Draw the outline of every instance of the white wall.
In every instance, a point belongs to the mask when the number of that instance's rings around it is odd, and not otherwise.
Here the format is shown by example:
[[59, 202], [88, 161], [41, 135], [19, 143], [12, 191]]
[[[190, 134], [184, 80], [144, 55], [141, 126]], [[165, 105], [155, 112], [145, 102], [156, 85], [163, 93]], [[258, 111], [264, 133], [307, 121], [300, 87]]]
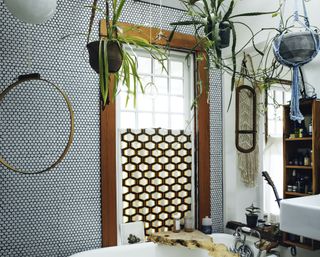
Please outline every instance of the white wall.
[[[235, 145], [235, 103], [234, 98], [229, 111], [227, 113], [227, 108], [230, 95], [230, 76], [225, 74], [223, 86], [224, 88], [224, 143], [224, 183], [225, 189], [224, 193], [225, 209], [225, 221], [235, 220], [245, 222], [245, 213], [244, 209], [253, 202], [259, 206], [263, 207], [262, 200], [262, 179], [259, 179], [257, 186], [254, 188], [246, 188], [241, 181], [237, 163], [237, 155]], [[248, 0], [240, 0], [237, 3], [236, 13], [240, 13], [252, 11], [264, 11], [275, 10], [278, 5], [278, 0], [260, 0], [256, 1]], [[306, 81], [315, 87], [320, 98], [320, 82], [318, 84], [320, 67], [320, 55], [311, 63], [304, 66], [304, 72]], [[277, 17], [273, 18], [269, 16], [242, 18], [241, 21], [245, 21], [255, 32], [259, 31], [262, 27], [274, 27], [278, 26], [279, 20]], [[316, 0], [311, 0], [310, 2], [306, 2], [309, 13], [311, 24], [320, 27], [320, 17], [319, 13], [320, 7], [320, 1]], [[237, 38], [239, 46], [247, 42], [250, 37], [249, 31], [238, 28]], [[314, 257], [319, 256], [319, 252], [311, 252], [298, 249], [298, 257]], [[263, 42], [268, 36], [269, 32], [265, 32], [258, 37], [256, 43]], [[291, 256], [289, 249], [281, 248], [281, 257], [287, 257]], [[292, 9], [294, 0], [287, 0], [288, 12]], [[263, 144], [260, 136], [260, 150]], [[226, 49], [226, 56], [228, 54]]]
[[229, 101], [231, 92], [230, 90], [231, 80], [230, 75], [224, 74], [223, 92], [224, 102], [224, 186], [225, 190], [224, 194], [225, 198], [225, 220], [228, 221], [232, 220], [246, 222], [245, 209], [253, 203], [258, 206], [262, 206], [261, 197], [261, 187], [262, 179], [259, 177], [257, 186], [253, 188], [249, 188], [245, 187], [241, 180], [241, 175], [237, 163], [237, 153], [235, 145], [235, 100], [234, 95], [229, 111], [227, 111]]

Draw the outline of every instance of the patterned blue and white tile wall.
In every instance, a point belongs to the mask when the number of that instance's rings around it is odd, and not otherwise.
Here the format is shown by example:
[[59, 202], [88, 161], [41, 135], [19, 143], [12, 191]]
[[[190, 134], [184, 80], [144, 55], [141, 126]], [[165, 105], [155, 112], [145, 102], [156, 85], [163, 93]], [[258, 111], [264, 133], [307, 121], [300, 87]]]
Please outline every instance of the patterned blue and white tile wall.
[[[101, 246], [101, 216], [100, 175], [99, 100], [98, 77], [89, 67], [85, 46], [86, 38], [78, 35], [61, 40], [64, 35], [86, 32], [90, 13], [84, 6], [92, 1], [70, 0], [58, 0], [58, 9], [53, 19], [43, 25], [27, 25], [14, 18], [7, 10], [2, 0], [0, 0], [1, 39], [0, 44], [0, 69], [1, 75], [0, 92], [6, 88], [18, 75], [30, 72], [39, 72], [44, 77], [59, 85], [68, 95], [71, 100], [75, 114], [75, 138], [70, 151], [62, 163], [53, 170], [39, 175], [21, 175], [12, 173], [0, 165], [0, 256], [9, 257], [65, 257], [77, 252]], [[10, 127], [11, 121], [23, 128], [32, 122], [32, 117], [50, 115], [56, 122], [50, 132], [56, 136], [44, 146], [39, 145], [36, 150], [30, 150], [27, 160], [38, 166], [45, 165], [37, 159], [39, 153], [42, 161], [53, 152], [58, 153], [65, 140], [65, 136], [69, 131], [60, 130], [67, 121], [66, 112], [59, 108], [59, 96], [51, 91], [37, 91], [36, 87], [26, 87], [11, 95], [12, 101], [0, 104], [0, 149], [4, 149], [19, 163], [28, 163], [27, 168], [36, 168], [21, 158], [22, 144], [14, 148], [14, 144], [4, 140], [8, 135], [12, 135], [16, 128]], [[217, 134], [222, 135], [221, 102], [221, 93], [217, 88], [221, 89], [221, 75], [213, 71], [209, 76], [215, 88], [210, 91], [211, 113], [211, 142], [216, 150], [212, 151], [212, 190], [211, 194], [212, 214], [216, 231], [221, 231], [222, 219], [222, 183], [222, 148], [221, 139]], [[140, 24], [151, 24], [156, 27], [170, 28], [169, 22], [177, 20], [184, 14], [179, 11], [163, 7], [161, 18], [159, 14], [159, 7], [128, 0], [123, 12], [122, 21]], [[51, 125], [42, 122], [43, 126], [25, 135], [24, 145], [32, 149], [28, 143], [38, 137], [39, 142], [50, 138], [44, 133]], [[28, 48], [32, 54], [32, 67], [28, 68]], [[40, 104], [39, 97], [45, 95], [46, 102], [41, 107], [33, 105]], [[180, 30], [185, 33], [193, 33], [188, 27]], [[155, 16], [150, 19], [150, 12]]]

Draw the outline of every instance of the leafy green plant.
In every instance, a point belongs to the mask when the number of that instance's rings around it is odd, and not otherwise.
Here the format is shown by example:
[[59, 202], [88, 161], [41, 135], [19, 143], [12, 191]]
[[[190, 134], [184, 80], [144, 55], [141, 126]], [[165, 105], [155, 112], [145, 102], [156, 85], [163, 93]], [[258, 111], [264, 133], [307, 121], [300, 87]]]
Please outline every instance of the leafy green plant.
[[260, 213], [260, 208], [254, 206], [253, 202], [249, 207], [246, 208], [247, 215], [249, 216], [258, 215], [256, 214]]
[[[267, 15], [277, 16], [279, 10], [267, 12], [252, 12], [237, 14], [233, 14], [235, 6], [235, 1], [219, 0], [179, 0], [187, 10], [188, 19], [170, 23], [174, 28], [169, 38], [171, 41], [178, 26], [193, 26], [197, 40], [197, 42], [191, 52], [198, 48], [203, 49], [211, 58], [215, 67], [222, 69], [231, 74], [231, 91], [233, 91], [237, 74], [237, 56], [251, 41], [256, 51], [261, 55], [265, 54], [255, 47], [254, 40], [255, 35], [249, 26], [241, 21], [237, 21], [237, 18], [244, 17]], [[252, 37], [245, 46], [242, 47], [237, 52], [237, 32], [235, 26], [236, 24], [241, 25], [251, 32]], [[232, 37], [231, 48], [231, 57], [227, 57], [231, 60], [232, 65], [230, 66], [225, 64], [225, 59], [222, 58], [222, 49], [227, 46], [223, 43], [223, 36], [228, 36], [224, 33], [231, 33]], [[206, 58], [208, 69], [211, 65], [208, 57]]]
[[[135, 47], [143, 49], [164, 66], [164, 62], [167, 58], [164, 50], [151, 43], [147, 40], [139, 36], [129, 35], [131, 31], [139, 31], [139, 27], [137, 26], [122, 28], [119, 22], [123, 8], [127, 0], [112, 0], [112, 12], [110, 15], [108, 0], [105, 0], [106, 7], [105, 11], [98, 7], [98, 0], [93, 0], [92, 8], [87, 41], [90, 42], [90, 37], [97, 10], [104, 15], [106, 22], [107, 34], [99, 37], [99, 50], [98, 54], [100, 83], [100, 89], [102, 98], [103, 106], [107, 105], [110, 93], [111, 74], [114, 74], [115, 87], [113, 90], [113, 97], [118, 91], [120, 83], [127, 88], [127, 103], [131, 95], [134, 99], [134, 106], [136, 103], [136, 96], [138, 88], [144, 93], [144, 88], [138, 73], [137, 61], [134, 52]], [[108, 47], [111, 42], [118, 45], [119, 47], [122, 59], [122, 64], [120, 69], [115, 72], [110, 71], [109, 68], [110, 63], [108, 53]]]

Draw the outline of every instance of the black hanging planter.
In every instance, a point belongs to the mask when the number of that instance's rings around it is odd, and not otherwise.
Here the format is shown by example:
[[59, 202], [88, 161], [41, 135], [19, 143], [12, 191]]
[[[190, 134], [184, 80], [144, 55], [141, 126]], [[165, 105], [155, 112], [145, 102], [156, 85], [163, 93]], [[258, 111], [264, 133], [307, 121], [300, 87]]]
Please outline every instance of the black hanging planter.
[[[230, 41], [231, 27], [229, 23], [225, 22], [220, 22], [219, 25], [219, 33], [220, 41], [218, 45], [219, 48], [222, 49], [227, 47], [230, 45]], [[212, 32], [214, 24], [212, 23], [211, 19], [208, 18], [208, 24], [205, 28], [205, 33], [206, 33], [209, 40], [214, 41], [215, 39]]]
[[257, 226], [258, 216], [257, 214], [246, 214], [247, 226], [251, 228], [253, 228]]
[[315, 33], [311, 33], [310, 31], [306, 31], [302, 32], [292, 32], [284, 34], [282, 38], [280, 36], [274, 40], [281, 40], [279, 48], [279, 53], [282, 58], [287, 62], [294, 63], [305, 63], [311, 60], [317, 52], [317, 48], [319, 44], [319, 35]]
[[[121, 49], [119, 45], [116, 41], [108, 41], [107, 45], [108, 57], [108, 63], [109, 71], [110, 73], [114, 73], [118, 72], [121, 67], [123, 59], [122, 53]], [[94, 41], [92, 42], [87, 44], [87, 48], [89, 53], [89, 62], [91, 67], [99, 74], [99, 49], [100, 41]], [[103, 51], [102, 52], [104, 55]]]
[[230, 41], [231, 27], [229, 23], [225, 22], [221, 22], [219, 25], [219, 35], [220, 39], [219, 48], [222, 49], [230, 46]]

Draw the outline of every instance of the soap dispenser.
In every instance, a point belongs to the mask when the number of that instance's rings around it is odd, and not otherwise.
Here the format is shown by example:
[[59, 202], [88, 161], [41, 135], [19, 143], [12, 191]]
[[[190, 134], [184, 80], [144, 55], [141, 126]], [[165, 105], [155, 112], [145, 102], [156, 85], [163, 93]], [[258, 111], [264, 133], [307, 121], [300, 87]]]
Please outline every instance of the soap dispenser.
[[202, 223], [201, 230], [204, 234], [212, 234], [212, 222], [211, 217], [210, 219], [207, 215], [206, 217], [202, 219]]

